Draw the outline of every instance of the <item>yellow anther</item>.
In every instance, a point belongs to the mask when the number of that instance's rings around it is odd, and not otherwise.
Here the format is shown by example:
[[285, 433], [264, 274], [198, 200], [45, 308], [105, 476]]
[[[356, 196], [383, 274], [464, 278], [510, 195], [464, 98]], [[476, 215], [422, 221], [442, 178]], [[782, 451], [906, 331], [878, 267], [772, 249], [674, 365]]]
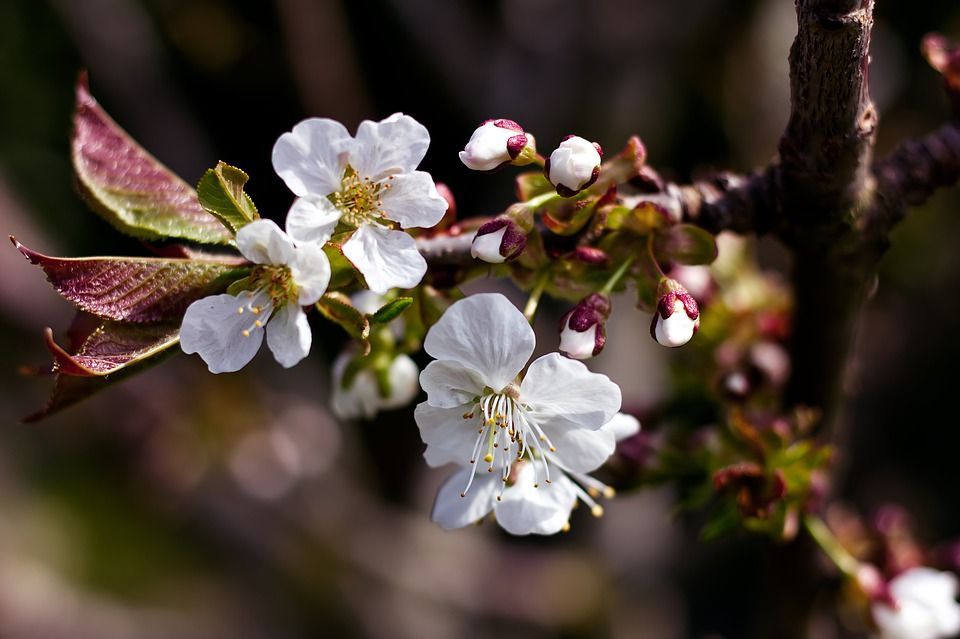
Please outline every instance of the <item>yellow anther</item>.
[[552, 452], [556, 452], [556, 450], [557, 450], [555, 446], [551, 445], [549, 448], [549, 451]]
[[492, 463], [494, 459], [493, 455], [491, 453], [487, 453], [484, 457], [483, 460], [488, 463]]
[[596, 488], [592, 487], [588, 487], [587, 491], [590, 496], [595, 498], [599, 496], [599, 492]]
[[260, 313], [262, 309], [258, 306], [252, 306], [251, 308], [251, 312], [256, 315]]
[[243, 307], [239, 307], [237, 310], [238, 315], [243, 313]]
[[598, 518], [603, 516], [604, 510], [602, 506], [598, 505], [594, 505], [591, 509], [591, 513], [593, 516]]
[[615, 489], [611, 487], [607, 486], [605, 486], [603, 491], [604, 497], [605, 497], [609, 499], [615, 497], [616, 493]]
[[565, 533], [569, 532], [569, 531], [571, 527], [569, 522], [565, 522], [560, 530]]
[[[256, 320], [254, 323], [255, 326], [259, 328], [263, 326], [263, 324], [260, 320]], [[556, 449], [551, 449], [554, 450]]]
[[245, 337], [249, 337], [250, 335], [250, 331], [245, 329], [245, 330], [242, 331], [242, 336]]

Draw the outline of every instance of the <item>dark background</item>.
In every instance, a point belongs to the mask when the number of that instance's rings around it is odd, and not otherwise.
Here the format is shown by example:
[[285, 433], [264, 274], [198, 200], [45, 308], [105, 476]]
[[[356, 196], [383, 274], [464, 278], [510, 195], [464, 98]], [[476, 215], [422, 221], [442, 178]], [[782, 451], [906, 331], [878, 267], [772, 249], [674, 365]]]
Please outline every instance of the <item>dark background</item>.
[[[0, 348], [3, 353], [0, 414], [0, 637], [604, 637], [769, 637], [768, 600], [791, 590], [791, 576], [762, 570], [779, 549], [746, 536], [705, 545], [672, 512], [674, 494], [668, 486], [619, 496], [600, 522], [578, 516], [569, 535], [548, 539], [511, 539], [491, 528], [444, 534], [427, 520], [432, 495], [444, 472], [426, 470], [409, 410], [387, 414], [372, 423], [338, 425], [327, 412], [327, 361], [344, 343], [338, 329], [317, 323], [314, 358], [287, 372], [265, 357], [239, 375], [213, 377], [197, 358], [180, 357], [43, 423], [23, 426], [17, 419], [42, 405], [48, 382], [16, 375], [19, 365], [46, 363], [41, 328], [66, 329], [71, 311], [12, 247], [0, 253]], [[455, 158], [475, 125], [489, 117], [512, 117], [534, 133], [544, 153], [573, 131], [616, 152], [632, 132], [644, 138], [653, 165], [679, 181], [715, 167], [745, 171], [770, 159], [788, 112], [787, 52], [796, 28], [791, 2], [753, 1], [503, 0], [263, 1], [187, 0], [2, 0], [0, 12], [0, 227], [35, 249], [62, 255], [143, 254], [144, 248], [91, 214], [73, 191], [68, 146], [74, 80], [86, 67], [93, 93], [124, 128], [190, 183], [221, 159], [251, 174], [248, 191], [264, 214], [281, 220], [292, 198], [269, 164], [275, 138], [307, 115], [335, 117], [351, 128], [400, 110], [425, 123], [433, 138], [424, 168], [453, 188], [462, 215], [492, 214], [511, 201], [510, 176], [472, 174]], [[935, 197], [898, 228], [863, 321], [849, 379], [851, 402], [840, 460], [839, 492], [865, 512], [892, 500], [911, 507], [922, 539], [931, 543], [960, 536], [956, 412], [960, 262], [960, 196], [956, 190]], [[954, 0], [918, 3], [877, 0], [871, 83], [882, 116], [878, 155], [901, 139], [934, 128], [949, 115], [938, 79], [917, 52], [922, 34], [936, 29], [960, 40], [960, 12]], [[596, 363], [623, 384], [630, 405], [650, 408], [663, 396], [672, 355], [649, 345], [644, 317], [625, 304], [618, 339], [638, 355], [619, 361], [608, 351]], [[828, 616], [813, 623], [816, 637], [838, 636]], [[784, 263], [777, 246], [767, 242], [762, 253], [773, 265]]]

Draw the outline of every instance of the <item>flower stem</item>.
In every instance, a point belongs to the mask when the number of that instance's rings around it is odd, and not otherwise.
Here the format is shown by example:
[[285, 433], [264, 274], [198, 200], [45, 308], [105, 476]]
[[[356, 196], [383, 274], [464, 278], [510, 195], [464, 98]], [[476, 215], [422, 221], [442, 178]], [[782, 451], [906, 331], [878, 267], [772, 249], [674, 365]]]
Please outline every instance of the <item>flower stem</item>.
[[534, 321], [538, 307], [540, 299], [545, 289], [551, 274], [550, 268], [545, 268], [538, 274], [537, 279], [526, 304], [523, 313], [527, 320], [532, 325]]
[[633, 256], [628, 257], [611, 276], [600, 290], [599, 293], [606, 295], [609, 295], [620, 282], [626, 274], [637, 256]]
[[861, 563], [847, 551], [829, 529], [823, 520], [815, 515], [806, 515], [804, 519], [804, 526], [829, 559], [834, 563], [841, 572], [850, 577], [855, 578]]
[[652, 233], [648, 235], [647, 246], [647, 250], [648, 256], [651, 262], [662, 279], [667, 277], [667, 276], [656, 258], [654, 250], [654, 234]]
[[554, 191], [550, 191], [534, 197], [522, 203], [526, 207], [533, 210], [541, 206], [550, 200], [558, 198], [559, 194]]

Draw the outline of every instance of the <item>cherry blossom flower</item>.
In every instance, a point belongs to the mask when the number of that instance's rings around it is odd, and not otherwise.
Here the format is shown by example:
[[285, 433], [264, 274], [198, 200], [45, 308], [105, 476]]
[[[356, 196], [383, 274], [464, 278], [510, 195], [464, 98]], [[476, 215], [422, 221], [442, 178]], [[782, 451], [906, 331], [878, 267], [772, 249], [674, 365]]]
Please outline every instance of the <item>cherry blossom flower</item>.
[[343, 253], [363, 275], [370, 289], [381, 294], [392, 288], [412, 288], [418, 284], [426, 271], [426, 262], [417, 250], [413, 238], [399, 229], [435, 226], [444, 215], [447, 205], [428, 173], [415, 170], [425, 155], [430, 139], [426, 128], [409, 116], [397, 113], [379, 122], [365, 121], [360, 124], [355, 137], [351, 137], [341, 123], [325, 118], [313, 118], [302, 121], [276, 141], [272, 157], [274, 169], [298, 198], [290, 209], [287, 220], [287, 231], [299, 242], [326, 243], [337, 228], [354, 231], [342, 247]]
[[[532, 362], [521, 379], [520, 374], [535, 346], [535, 335], [523, 315], [501, 294], [480, 294], [454, 303], [428, 333], [423, 347], [434, 359], [420, 375], [420, 382], [429, 397], [414, 412], [426, 449], [424, 457], [432, 467], [452, 463], [465, 467], [455, 477], [463, 482], [455, 493], [463, 506], [457, 517], [447, 517], [444, 513], [453, 512], [447, 499], [454, 484], [447, 485], [438, 497], [435, 519], [445, 527], [456, 527], [485, 515], [489, 494], [499, 503], [498, 517], [505, 529], [516, 534], [549, 534], [561, 529], [567, 520], [556, 514], [569, 511], [578, 494], [558, 469], [573, 473], [587, 473], [601, 465], [613, 451], [613, 437], [599, 430], [615, 415], [621, 403], [620, 389], [604, 375], [592, 373], [581, 363], [552, 352]], [[471, 495], [471, 485], [476, 484], [479, 494]], [[507, 499], [506, 489], [518, 487]]]
[[306, 316], [301, 306], [314, 304], [325, 293], [330, 277], [330, 266], [320, 244], [298, 245], [271, 220], [257, 220], [241, 228], [236, 235], [237, 246], [244, 257], [255, 264], [248, 279], [248, 289], [236, 295], [222, 294], [203, 298], [191, 304], [184, 315], [180, 333], [181, 348], [186, 353], [198, 353], [213, 373], [237, 371], [251, 361], [259, 349], [265, 333], [268, 346], [278, 362], [285, 367], [291, 367], [307, 356], [310, 349], [312, 338]]
[[890, 581], [888, 588], [889, 597], [897, 607], [892, 607], [882, 599], [875, 601], [872, 607], [873, 616], [879, 631], [878, 638], [883, 639], [943, 639], [956, 636], [960, 631], [960, 606], [957, 602], [958, 582], [955, 575], [926, 567], [915, 567], [897, 576]]
[[659, 286], [657, 310], [653, 318], [650, 331], [655, 340], [663, 346], [672, 347], [682, 346], [690, 341], [699, 328], [700, 322], [699, 308], [696, 301], [678, 281], [670, 279], [664, 279]]
[[604, 348], [606, 336], [605, 331], [605, 324], [610, 315], [611, 309], [611, 302], [607, 295], [600, 293], [593, 293], [584, 298], [561, 318], [559, 351], [569, 357], [582, 360], [591, 358], [599, 354]]
[[[498, 523], [511, 534], [551, 534], [568, 529], [571, 512], [578, 499], [584, 502], [595, 517], [603, 516], [603, 507], [595, 500], [601, 496], [609, 498], [615, 494], [613, 489], [584, 472], [571, 471], [558, 462], [549, 451], [545, 455], [551, 474], [550, 484], [537, 485], [535, 462], [526, 459], [514, 462], [506, 487], [500, 477], [489, 473], [477, 476], [469, 492], [461, 497], [462, 488], [475, 470], [471, 467], [463, 468], [448, 479], [438, 493], [434, 506], [432, 518], [444, 528], [451, 529], [463, 527], [479, 520], [492, 512]], [[633, 417], [619, 412], [600, 429], [581, 434], [581, 445], [595, 448], [598, 468], [614, 451], [616, 442], [631, 436], [640, 430], [639, 422]]]

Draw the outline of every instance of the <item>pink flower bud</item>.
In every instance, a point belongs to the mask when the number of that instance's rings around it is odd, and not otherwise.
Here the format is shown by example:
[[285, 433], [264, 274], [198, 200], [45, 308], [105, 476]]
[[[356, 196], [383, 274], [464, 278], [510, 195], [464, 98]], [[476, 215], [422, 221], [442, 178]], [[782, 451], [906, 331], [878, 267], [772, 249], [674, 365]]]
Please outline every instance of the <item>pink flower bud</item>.
[[600, 353], [605, 345], [605, 323], [611, 313], [611, 304], [609, 299], [605, 294], [595, 293], [586, 297], [561, 318], [559, 351], [569, 357], [580, 360], [588, 359]]
[[593, 184], [598, 179], [602, 157], [602, 150], [600, 146], [581, 137], [571, 135], [564, 139], [547, 160], [545, 166], [545, 174], [561, 196], [570, 197]]
[[464, 150], [459, 153], [460, 160], [470, 169], [480, 171], [492, 171], [518, 159], [524, 150], [533, 146], [533, 138], [529, 135], [515, 121], [504, 119], [492, 119], [484, 122], [474, 131]]
[[494, 264], [501, 263], [518, 257], [523, 251], [526, 245], [526, 235], [514, 221], [506, 217], [500, 217], [483, 224], [478, 230], [471, 244], [471, 255], [475, 258]]
[[651, 326], [651, 336], [661, 345], [669, 347], [678, 347], [688, 343], [699, 328], [700, 318], [698, 306], [696, 301], [678, 281], [664, 278], [659, 285], [659, 297], [656, 311]]

